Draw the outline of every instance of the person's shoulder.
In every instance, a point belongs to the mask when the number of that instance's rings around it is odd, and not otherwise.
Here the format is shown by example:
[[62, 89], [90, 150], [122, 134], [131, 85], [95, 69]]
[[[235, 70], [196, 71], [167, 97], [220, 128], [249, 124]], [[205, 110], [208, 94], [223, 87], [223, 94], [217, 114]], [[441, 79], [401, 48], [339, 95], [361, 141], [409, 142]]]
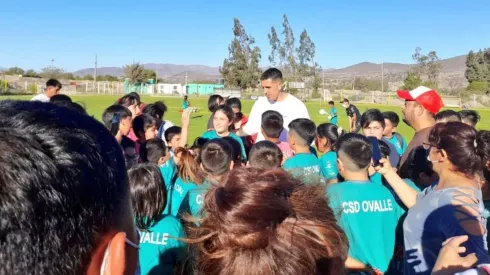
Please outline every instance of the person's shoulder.
[[201, 137], [206, 138], [212, 137], [216, 136], [215, 130], [209, 130], [205, 132], [204, 132]]
[[285, 101], [289, 103], [294, 104], [305, 106], [304, 102], [299, 99], [293, 95], [289, 93], [288, 92], [287, 98], [286, 96]]
[[34, 96], [31, 100], [32, 101], [38, 101], [45, 102], [49, 102], [49, 98], [43, 93], [39, 94], [38, 94]]

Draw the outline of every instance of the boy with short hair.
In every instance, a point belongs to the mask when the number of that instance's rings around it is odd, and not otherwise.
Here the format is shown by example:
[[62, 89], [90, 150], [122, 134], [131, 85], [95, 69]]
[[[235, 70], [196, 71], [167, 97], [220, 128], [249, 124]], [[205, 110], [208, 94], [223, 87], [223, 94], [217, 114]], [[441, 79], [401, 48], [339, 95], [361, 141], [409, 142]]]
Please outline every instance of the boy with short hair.
[[438, 112], [434, 117], [437, 123], [457, 122], [461, 122], [462, 121], [461, 116], [459, 113], [453, 110], [445, 110]]
[[283, 125], [284, 121], [282, 115], [276, 111], [270, 110], [263, 113], [262, 116], [261, 128], [261, 132], [265, 139], [272, 142], [278, 146], [282, 152], [284, 157], [287, 158], [293, 157], [294, 153], [290, 146], [287, 142], [280, 141], [280, 136], [283, 129]]
[[463, 123], [464, 123], [473, 127], [475, 127], [478, 122], [479, 122], [481, 118], [478, 112], [474, 110], [461, 110], [459, 113], [461, 117]]
[[274, 143], [270, 141], [264, 140], [265, 141], [260, 141], [253, 146], [250, 151], [248, 165], [246, 165], [250, 167], [263, 168], [271, 169], [269, 168], [280, 168], [283, 160], [283, 154], [281, 150]]
[[387, 111], [382, 113], [385, 123], [385, 127], [383, 133], [383, 137], [389, 142], [394, 145], [397, 152], [400, 156], [403, 155], [407, 148], [407, 142], [405, 138], [401, 134], [397, 133], [397, 127], [400, 121], [399, 116], [395, 112]]
[[166, 130], [164, 135], [166, 143], [169, 147], [170, 154], [172, 157], [174, 153], [177, 148], [178, 148], [180, 143], [181, 137], [182, 128], [178, 126], [172, 126]]
[[[362, 114], [361, 118], [361, 122], [362, 130], [365, 136], [370, 137], [368, 136], [375, 137], [379, 140], [384, 139], [383, 136], [385, 125], [385, 121], [383, 116], [381, 112], [377, 109], [370, 109]], [[387, 143], [390, 148], [390, 153], [389, 160], [393, 168], [398, 166], [400, 159], [400, 155], [398, 154], [396, 149], [392, 143], [388, 142]]]
[[289, 125], [288, 142], [295, 153], [295, 155], [284, 162], [283, 168], [286, 170], [291, 172], [295, 177], [304, 177], [309, 180], [314, 180], [313, 177], [320, 176], [320, 162], [316, 156], [311, 151], [310, 146], [316, 138], [316, 127], [314, 122], [308, 119], [301, 118], [293, 120]]
[[328, 102], [330, 109], [329, 118], [331, 123], [335, 125], [339, 124], [338, 123], [337, 111], [335, 107], [334, 101], [330, 101]]
[[[404, 213], [403, 209], [398, 205], [390, 191], [385, 187], [369, 180], [368, 168], [372, 165], [372, 146], [368, 138], [359, 134], [350, 133], [340, 137], [336, 144], [338, 157], [337, 161], [339, 173], [346, 181], [336, 184], [330, 185], [326, 188], [330, 205], [336, 214], [338, 223], [345, 232], [349, 243], [348, 256], [382, 273], [386, 272], [394, 253], [396, 227], [399, 219]], [[351, 268], [348, 264], [347, 268]]]
[[163, 140], [158, 138], [154, 138], [146, 141], [140, 148], [140, 155], [141, 159], [144, 163], [148, 163], [155, 164], [159, 166], [163, 165], [167, 161], [170, 159], [170, 154], [168, 148]]
[[129, 138], [124, 136], [121, 141], [120, 145], [121, 145], [126, 165], [126, 169], [129, 169], [138, 163], [139, 159], [138, 151], [136, 149], [136, 143]]

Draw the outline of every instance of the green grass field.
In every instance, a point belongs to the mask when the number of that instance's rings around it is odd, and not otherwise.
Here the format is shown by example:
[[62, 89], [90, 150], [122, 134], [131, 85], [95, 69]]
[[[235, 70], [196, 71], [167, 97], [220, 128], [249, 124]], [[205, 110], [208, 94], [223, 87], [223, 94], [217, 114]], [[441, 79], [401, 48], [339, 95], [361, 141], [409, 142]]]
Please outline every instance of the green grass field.
[[[205, 131], [208, 119], [210, 114], [207, 108], [207, 98], [191, 98], [190, 101], [193, 107], [196, 107], [200, 110], [192, 116], [189, 141], [191, 142]], [[118, 96], [72, 96], [72, 99], [77, 102], [83, 103], [89, 114], [100, 120], [104, 109], [111, 105], [117, 100]], [[180, 118], [181, 114], [179, 111], [182, 105], [182, 98], [160, 97], [143, 97], [142, 100], [146, 103], [151, 103], [162, 99], [168, 107], [168, 111], [165, 115], [165, 119], [172, 121], [175, 125], [180, 125]], [[328, 122], [328, 118], [319, 114], [319, 109], [324, 107], [328, 112], [328, 107], [321, 106], [319, 102], [307, 102], [306, 104], [309, 110], [311, 118], [318, 124]], [[370, 104], [359, 104], [357, 106], [361, 112], [371, 108], [377, 108], [383, 111], [395, 111], [401, 116], [401, 107]], [[484, 119], [490, 117], [490, 109], [479, 109], [480, 114], [483, 119], [477, 126], [480, 129], [490, 130], [490, 120]], [[339, 115], [339, 124], [345, 129], [348, 125], [348, 119], [345, 114], [344, 108], [339, 104], [336, 105]], [[411, 140], [413, 133], [412, 129], [401, 121], [398, 130], [407, 140]], [[252, 107], [254, 101], [250, 100], [242, 100], [244, 114], [248, 115]], [[13, 99], [28, 100], [33, 96], [5, 96], [0, 99]]]

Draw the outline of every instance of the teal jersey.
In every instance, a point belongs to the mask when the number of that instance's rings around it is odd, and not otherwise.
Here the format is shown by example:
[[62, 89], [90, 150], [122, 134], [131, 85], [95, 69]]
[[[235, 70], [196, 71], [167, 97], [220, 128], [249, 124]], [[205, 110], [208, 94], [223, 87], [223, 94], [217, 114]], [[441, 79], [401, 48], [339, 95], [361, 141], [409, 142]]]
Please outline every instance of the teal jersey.
[[321, 167], [320, 165], [321, 175], [328, 181], [333, 179], [337, 179], [338, 175], [337, 159], [337, 155], [335, 151], [329, 151], [320, 157], [320, 161]]
[[389, 190], [383, 186], [369, 181], [346, 181], [341, 183], [330, 185], [326, 188], [331, 207], [336, 214], [338, 223], [345, 232], [349, 242], [349, 256], [365, 264], [378, 269], [383, 273], [387, 270], [394, 253], [395, 241], [395, 233], [399, 219], [405, 211], [396, 203], [395, 199]]
[[408, 145], [406, 139], [402, 136], [393, 134], [391, 138], [384, 137], [384, 139], [388, 140], [396, 149], [397, 152], [400, 156], [404, 154], [406, 150]]
[[186, 110], [189, 106], [189, 101], [184, 101], [183, 104], [183, 110]]
[[195, 218], [200, 219], [201, 217], [201, 211], [203, 207], [205, 195], [210, 189], [212, 185], [207, 181], [202, 184], [197, 186], [188, 192], [181, 205], [179, 211], [179, 215], [188, 214]]
[[163, 214], [169, 214], [170, 212], [170, 201], [172, 190], [173, 185], [175, 182], [177, 174], [177, 167], [175, 163], [173, 158], [170, 158], [166, 163], [160, 166], [160, 171], [164, 180], [165, 186], [167, 193], [167, 204]]
[[283, 168], [297, 178], [304, 178], [310, 181], [314, 181], [320, 178], [320, 161], [314, 154], [310, 153], [298, 153], [284, 162]]
[[185, 238], [184, 228], [177, 218], [170, 215], [163, 215], [160, 216], [158, 221], [147, 231], [140, 231], [139, 252], [139, 259], [141, 274], [173, 274], [175, 266], [179, 263], [184, 263], [186, 256], [186, 244], [176, 238]]
[[371, 176], [370, 177], [370, 181], [371, 181], [377, 184], [382, 185], [383, 185], [383, 178], [381, 174], [377, 172], [376, 172]]
[[[248, 158], [247, 157], [245, 149], [243, 142], [243, 140], [235, 134], [230, 132], [228, 136], [232, 138], [237, 141], [240, 145], [241, 155], [242, 160], [244, 161]], [[206, 132], [201, 136], [202, 138], [211, 140], [217, 138], [221, 138], [214, 129]]]
[[183, 201], [188, 192], [193, 189], [197, 186], [195, 183], [191, 182], [187, 182], [182, 179], [179, 177], [176, 181], [171, 191], [170, 202], [170, 214], [176, 217], [178, 217], [179, 209]]
[[330, 107], [330, 115], [332, 118], [330, 120], [331, 123], [337, 125], [338, 123], [338, 119], [337, 115], [338, 116], [336, 107], [332, 107], [331, 109]]

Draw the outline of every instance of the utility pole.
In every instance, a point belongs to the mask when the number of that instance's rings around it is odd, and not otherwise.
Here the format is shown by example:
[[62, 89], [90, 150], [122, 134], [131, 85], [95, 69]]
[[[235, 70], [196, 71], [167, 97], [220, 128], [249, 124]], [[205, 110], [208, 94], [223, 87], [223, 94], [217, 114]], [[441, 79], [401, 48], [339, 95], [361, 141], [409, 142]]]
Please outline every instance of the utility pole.
[[94, 71], [94, 77], [93, 75], [94, 82], [94, 86], [97, 81], [97, 53], [95, 56]]
[[186, 71], [185, 78], [185, 86], [187, 86], [188, 78], [187, 72]]
[[381, 92], [384, 92], [384, 62], [382, 62], [381, 65]]
[[51, 62], [51, 67], [53, 70], [54, 66], [54, 59], [52, 59]]

